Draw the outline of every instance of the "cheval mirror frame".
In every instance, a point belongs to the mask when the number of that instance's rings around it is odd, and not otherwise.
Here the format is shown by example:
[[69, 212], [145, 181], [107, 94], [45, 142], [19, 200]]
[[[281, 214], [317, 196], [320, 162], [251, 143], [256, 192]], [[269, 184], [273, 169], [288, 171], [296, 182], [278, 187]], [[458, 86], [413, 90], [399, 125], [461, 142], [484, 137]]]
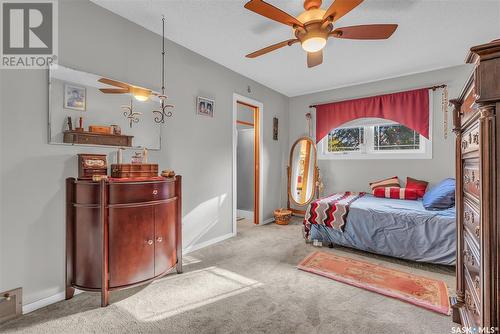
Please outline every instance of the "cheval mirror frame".
[[[288, 180], [287, 194], [288, 194], [287, 204], [287, 208], [295, 215], [301, 216], [305, 216], [305, 210], [301, 210], [290, 207], [292, 203], [295, 206], [301, 207], [305, 207], [311, 203], [319, 193], [317, 187], [317, 182], [319, 178], [319, 169], [317, 166], [317, 151], [316, 146], [314, 142], [310, 137], [304, 136], [296, 140], [292, 146], [290, 151], [289, 164], [287, 168]], [[292, 195], [292, 171], [294, 151], [300, 142], [305, 141], [310, 142], [311, 152], [313, 156], [309, 161], [314, 163], [312, 179], [308, 176], [309, 182], [313, 182], [312, 191], [309, 197], [305, 202], [301, 203], [297, 202]]]

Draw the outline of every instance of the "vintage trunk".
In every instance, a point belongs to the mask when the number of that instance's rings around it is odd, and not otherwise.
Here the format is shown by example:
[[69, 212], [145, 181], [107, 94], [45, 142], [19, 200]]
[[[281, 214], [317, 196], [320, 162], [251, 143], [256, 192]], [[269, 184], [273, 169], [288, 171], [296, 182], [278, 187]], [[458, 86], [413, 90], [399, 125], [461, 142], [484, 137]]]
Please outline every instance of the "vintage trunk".
[[111, 164], [111, 176], [114, 178], [131, 178], [152, 177], [157, 177], [159, 169], [157, 164], [153, 164], [142, 163], [138, 164]]

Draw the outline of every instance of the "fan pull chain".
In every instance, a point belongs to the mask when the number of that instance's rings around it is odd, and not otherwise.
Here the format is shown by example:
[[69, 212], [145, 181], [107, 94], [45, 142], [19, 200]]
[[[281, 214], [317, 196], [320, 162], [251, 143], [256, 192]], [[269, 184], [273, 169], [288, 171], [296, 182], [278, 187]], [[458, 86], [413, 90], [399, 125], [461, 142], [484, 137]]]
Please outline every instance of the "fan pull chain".
[[448, 137], [448, 92], [448, 88], [449, 87], [445, 86], [442, 91], [442, 108], [444, 120], [443, 125], [444, 139], [446, 140]]

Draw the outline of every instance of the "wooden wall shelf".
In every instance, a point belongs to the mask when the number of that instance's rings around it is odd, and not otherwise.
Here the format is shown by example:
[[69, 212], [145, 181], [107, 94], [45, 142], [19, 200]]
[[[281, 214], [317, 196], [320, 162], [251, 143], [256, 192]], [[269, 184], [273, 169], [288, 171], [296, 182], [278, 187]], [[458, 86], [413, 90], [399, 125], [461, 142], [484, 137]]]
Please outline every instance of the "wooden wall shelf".
[[67, 130], [62, 134], [64, 134], [63, 141], [64, 143], [75, 144], [98, 145], [114, 146], [127, 147], [132, 147], [132, 140], [134, 136], [122, 135], [106, 134]]

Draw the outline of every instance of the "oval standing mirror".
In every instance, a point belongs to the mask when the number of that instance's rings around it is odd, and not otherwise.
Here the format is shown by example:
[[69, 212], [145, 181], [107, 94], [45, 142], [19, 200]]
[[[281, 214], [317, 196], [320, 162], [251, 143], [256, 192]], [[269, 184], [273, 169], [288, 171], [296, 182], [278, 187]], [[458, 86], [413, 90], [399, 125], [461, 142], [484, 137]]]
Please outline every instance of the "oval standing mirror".
[[293, 145], [290, 152], [289, 171], [288, 194], [291, 201], [297, 205], [304, 206], [310, 203], [314, 198], [316, 191], [316, 150], [316, 146], [312, 139], [308, 137], [301, 137]]

